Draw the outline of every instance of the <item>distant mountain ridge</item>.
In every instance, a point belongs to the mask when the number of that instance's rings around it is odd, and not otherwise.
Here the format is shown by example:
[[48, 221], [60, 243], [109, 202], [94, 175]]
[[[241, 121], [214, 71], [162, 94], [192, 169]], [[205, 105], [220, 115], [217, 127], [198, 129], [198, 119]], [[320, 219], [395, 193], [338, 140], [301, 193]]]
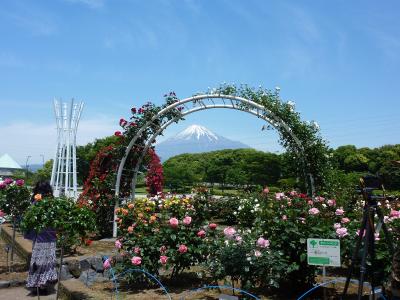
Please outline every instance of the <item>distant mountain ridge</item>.
[[155, 146], [156, 152], [158, 154], [162, 161], [164, 161], [173, 156], [185, 153], [196, 153], [227, 149], [251, 148], [251, 147], [241, 142], [231, 140], [216, 134], [204, 127], [199, 125], [192, 125], [190, 126], [173, 137], [166, 140], [160, 143]]

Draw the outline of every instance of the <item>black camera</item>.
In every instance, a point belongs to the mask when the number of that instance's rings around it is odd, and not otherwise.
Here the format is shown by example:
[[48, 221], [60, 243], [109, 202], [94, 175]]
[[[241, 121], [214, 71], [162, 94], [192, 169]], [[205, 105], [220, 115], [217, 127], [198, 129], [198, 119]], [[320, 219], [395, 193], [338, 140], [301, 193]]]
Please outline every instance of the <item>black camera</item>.
[[375, 190], [380, 190], [384, 191], [383, 181], [382, 180], [379, 176], [371, 175], [367, 175], [360, 178], [360, 184], [356, 189], [356, 193], [360, 195], [364, 195], [364, 192], [368, 199], [368, 200], [377, 201], [386, 200], [393, 201], [397, 199], [396, 197], [392, 196], [374, 195], [373, 192]]
[[371, 190], [382, 189], [383, 185], [382, 180], [380, 177], [372, 175], [366, 175], [360, 179], [362, 185], [364, 185], [364, 188]]
[[378, 189], [382, 189], [383, 185], [382, 184], [382, 180], [377, 176], [371, 175], [367, 175], [360, 178], [360, 184], [355, 189], [356, 193], [361, 195], [364, 191], [367, 195], [371, 195], [373, 191]]

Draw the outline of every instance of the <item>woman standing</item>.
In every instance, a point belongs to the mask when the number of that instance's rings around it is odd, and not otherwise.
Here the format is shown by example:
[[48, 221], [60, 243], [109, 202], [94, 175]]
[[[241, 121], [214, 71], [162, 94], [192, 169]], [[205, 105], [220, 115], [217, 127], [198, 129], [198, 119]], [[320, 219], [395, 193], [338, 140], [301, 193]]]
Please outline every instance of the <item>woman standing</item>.
[[[34, 291], [47, 293], [51, 289], [53, 289], [54, 285], [57, 281], [56, 260], [56, 231], [50, 228], [48, 228], [39, 233], [33, 231], [29, 232], [24, 237], [32, 240], [33, 244], [30, 265], [26, 287]], [[38, 182], [33, 190], [32, 200], [32, 205], [40, 201], [45, 197], [53, 197], [53, 192], [49, 182], [45, 181]]]

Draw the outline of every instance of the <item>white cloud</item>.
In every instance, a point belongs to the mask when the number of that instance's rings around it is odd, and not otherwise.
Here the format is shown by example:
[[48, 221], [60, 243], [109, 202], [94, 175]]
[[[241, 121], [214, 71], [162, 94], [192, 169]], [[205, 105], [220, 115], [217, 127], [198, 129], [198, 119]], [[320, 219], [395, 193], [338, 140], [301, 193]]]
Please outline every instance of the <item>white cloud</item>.
[[[27, 156], [31, 156], [30, 163], [41, 163], [41, 155], [44, 155], [46, 160], [53, 158], [57, 140], [56, 133], [55, 123], [39, 124], [28, 121], [18, 121], [0, 127], [0, 131], [2, 134], [0, 141], [0, 155], [6, 153], [10, 155], [21, 164], [24, 166]], [[77, 144], [82, 145], [93, 141], [97, 138], [101, 138], [107, 136], [112, 135], [118, 128], [114, 117], [98, 116], [97, 118], [89, 119], [85, 119], [80, 122], [77, 135]]]

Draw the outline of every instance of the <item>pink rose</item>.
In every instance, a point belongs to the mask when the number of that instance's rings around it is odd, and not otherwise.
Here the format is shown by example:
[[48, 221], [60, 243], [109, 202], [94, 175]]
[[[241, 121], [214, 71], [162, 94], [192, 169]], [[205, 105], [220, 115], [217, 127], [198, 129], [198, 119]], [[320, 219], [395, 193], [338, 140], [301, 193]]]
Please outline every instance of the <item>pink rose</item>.
[[178, 219], [174, 218], [171, 218], [169, 221], [170, 226], [174, 228], [178, 227], [179, 222]]
[[161, 253], [165, 253], [167, 249], [166, 246], [165, 247], [164, 245], [160, 247], [160, 251]]
[[132, 256], [131, 263], [136, 266], [137, 266], [141, 264], [142, 260], [142, 258], [138, 256], [134, 256], [133, 258]]
[[336, 233], [340, 239], [341, 238], [344, 237], [348, 235], [347, 228], [341, 227], [337, 229], [336, 228]]
[[207, 226], [212, 230], [215, 230], [217, 228], [217, 224], [213, 223], [211, 223]]
[[336, 201], [333, 199], [329, 199], [327, 202], [328, 206], [332, 207], [336, 205]]
[[224, 230], [224, 235], [230, 238], [233, 237], [233, 236], [236, 232], [236, 230], [232, 227], [226, 227]]
[[115, 131], [114, 135], [120, 137], [122, 137], [122, 133], [119, 131]]
[[20, 179], [16, 180], [15, 184], [18, 186], [23, 186], [25, 182], [24, 181], [23, 179]]
[[294, 190], [290, 192], [290, 194], [292, 197], [297, 196], [297, 192]]
[[134, 227], [133, 226], [129, 226], [127, 230], [129, 233], [132, 233], [134, 229]]
[[159, 260], [162, 265], [165, 265], [167, 262], [168, 261], [168, 257], [166, 256], [160, 256], [160, 259]]
[[400, 218], [400, 211], [392, 210], [391, 209], [390, 216], [391, 217], [395, 219]]
[[103, 268], [105, 269], [109, 269], [111, 266], [110, 260], [108, 257], [103, 263]]
[[259, 257], [263, 254], [258, 250], [256, 250], [255, 249], [254, 254], [256, 257]]
[[181, 254], [186, 253], [188, 249], [186, 245], [183, 244], [179, 246], [178, 250]]
[[275, 193], [275, 196], [276, 200], [280, 200], [285, 197], [285, 194], [281, 192], [279, 193]]
[[257, 245], [262, 248], [268, 248], [270, 245], [270, 241], [266, 239], [265, 239], [262, 237], [260, 237], [257, 241]]
[[269, 192], [269, 188], [267, 187], [266, 186], [263, 190], [264, 195], [265, 194], [268, 194]]
[[338, 208], [337, 210], [336, 208], [335, 215], [340, 216], [344, 214], [344, 210], [342, 208]]
[[283, 215], [282, 218], [283, 221], [286, 221], [287, 220], [287, 216], [285, 215]]
[[341, 228], [341, 224], [339, 223], [335, 223], [334, 226], [333, 226], [335, 230], [339, 228]]
[[122, 247], [122, 243], [118, 240], [115, 241], [115, 246], [117, 249], [121, 249]]
[[308, 205], [313, 205], [315, 203], [311, 200], [309, 200], [307, 201]]
[[308, 211], [310, 215], [316, 215], [320, 212], [317, 208], [313, 207], [314, 208], [309, 209], [309, 211]]
[[241, 244], [242, 242], [242, 237], [240, 236], [236, 236], [236, 238], [235, 239], [238, 244]]
[[317, 196], [314, 198], [315, 202], [323, 202], [325, 199], [326, 198], [319, 196]]
[[341, 223], [346, 224], [350, 222], [350, 219], [346, 217], [345, 217], [341, 219]]
[[190, 216], [186, 216], [183, 220], [184, 225], [188, 226], [189, 225], [191, 224], [192, 220], [192, 218]]
[[134, 247], [134, 253], [136, 254], [140, 254], [141, 250], [139, 247]]
[[204, 230], [200, 230], [197, 234], [198, 237], [203, 238], [206, 236], [206, 232]]
[[6, 178], [3, 182], [4, 183], [7, 185], [8, 185], [14, 182], [14, 180], [10, 178]]

